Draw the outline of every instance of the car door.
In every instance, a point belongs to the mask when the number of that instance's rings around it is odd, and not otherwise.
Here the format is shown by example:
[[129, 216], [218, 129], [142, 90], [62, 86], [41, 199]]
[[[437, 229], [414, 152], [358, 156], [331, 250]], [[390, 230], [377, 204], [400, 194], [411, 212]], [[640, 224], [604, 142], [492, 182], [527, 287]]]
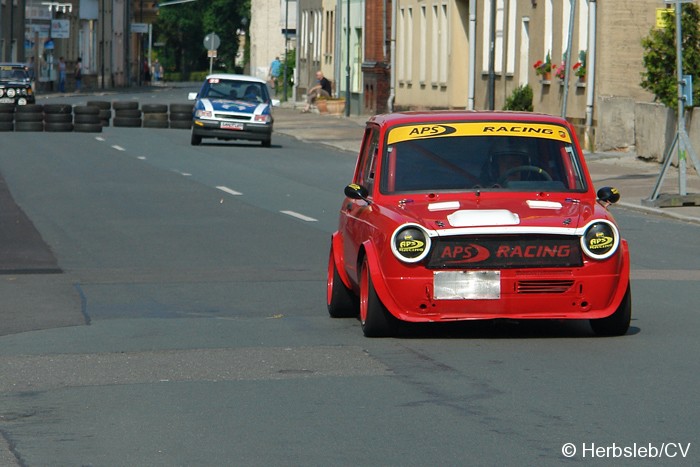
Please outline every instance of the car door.
[[340, 227], [343, 237], [343, 245], [346, 270], [351, 280], [357, 284], [359, 276], [358, 265], [358, 256], [360, 245], [369, 237], [372, 227], [369, 218], [372, 211], [371, 199], [372, 201], [375, 181], [375, 170], [377, 162], [379, 147], [379, 128], [375, 125], [368, 125], [365, 131], [362, 148], [359, 156], [353, 183], [367, 188], [369, 204], [366, 200], [345, 198], [341, 213]]

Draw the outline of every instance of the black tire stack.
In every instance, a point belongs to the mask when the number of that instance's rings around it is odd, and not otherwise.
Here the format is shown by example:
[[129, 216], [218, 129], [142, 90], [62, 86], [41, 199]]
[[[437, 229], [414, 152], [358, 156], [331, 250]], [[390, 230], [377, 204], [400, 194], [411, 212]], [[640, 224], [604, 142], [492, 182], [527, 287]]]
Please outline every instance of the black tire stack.
[[139, 103], [136, 101], [113, 101], [112, 106], [115, 112], [115, 116], [113, 120], [113, 127], [142, 127], [142, 113], [139, 107]]
[[140, 107], [143, 113], [143, 128], [169, 128], [168, 111], [168, 106], [165, 104], [144, 104]]
[[102, 132], [102, 125], [99, 114], [100, 110], [98, 107], [90, 105], [83, 106], [75, 106], [73, 110], [74, 112], [74, 130], [77, 132], [92, 132], [90, 133]]
[[103, 127], [107, 127], [110, 125], [110, 121], [112, 117], [111, 102], [107, 101], [88, 101], [87, 104], [89, 106], [93, 106], [99, 108], [99, 116], [100, 122]]
[[43, 107], [43, 112], [44, 130], [48, 132], [68, 132], [73, 131], [74, 127], [73, 122], [73, 107], [69, 104], [45, 104]]
[[38, 131], [44, 131], [44, 122], [43, 105], [37, 104], [28, 104], [21, 106], [17, 106], [15, 112], [15, 131], [29, 131], [33, 132]]
[[14, 123], [15, 105], [8, 103], [0, 103], [0, 132], [14, 131]]
[[171, 103], [169, 116], [170, 122], [169, 127], [175, 129], [190, 129], [192, 126], [192, 119], [193, 105], [189, 104]]

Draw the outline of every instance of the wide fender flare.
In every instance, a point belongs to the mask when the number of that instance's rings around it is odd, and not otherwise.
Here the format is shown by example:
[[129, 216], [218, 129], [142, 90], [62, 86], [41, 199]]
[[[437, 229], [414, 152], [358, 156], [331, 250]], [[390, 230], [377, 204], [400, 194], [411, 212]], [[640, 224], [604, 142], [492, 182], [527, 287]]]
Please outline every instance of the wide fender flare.
[[620, 281], [613, 302], [613, 306], [610, 313], [611, 314], [615, 312], [622, 302], [629, 286], [631, 270], [629, 249], [627, 241], [623, 239], [620, 244], [621, 266]]
[[370, 276], [376, 293], [380, 300], [390, 313], [401, 320], [401, 313], [399, 309], [399, 305], [395, 302], [393, 296], [388, 287], [380, 265], [377, 249], [371, 241], [368, 240], [363, 243], [363, 246], [370, 270]]
[[337, 232], [332, 234], [331, 243], [331, 250], [330, 254], [334, 262], [336, 270], [345, 287], [351, 291], [353, 288], [350, 279], [344, 266], [343, 244], [341, 235]]

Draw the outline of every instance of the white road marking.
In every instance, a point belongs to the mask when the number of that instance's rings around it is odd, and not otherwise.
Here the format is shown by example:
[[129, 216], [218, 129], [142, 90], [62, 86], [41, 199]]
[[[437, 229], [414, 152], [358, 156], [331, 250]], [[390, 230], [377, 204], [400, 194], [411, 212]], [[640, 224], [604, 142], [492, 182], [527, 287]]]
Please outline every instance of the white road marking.
[[117, 150], [121, 151], [125, 151], [126, 150], [122, 147], [117, 145], [112, 145], [111, 147]]
[[231, 189], [227, 187], [223, 186], [216, 186], [216, 188], [227, 193], [235, 196], [239, 196], [243, 194], [242, 193]]
[[105, 138], [101, 137], [95, 137], [96, 140], [101, 141], [106, 141]]
[[137, 159], [142, 160], [146, 160], [146, 157], [144, 156], [138, 156]]
[[309, 222], [314, 222], [318, 221], [317, 219], [310, 217], [304, 215], [293, 211], [280, 211], [281, 213]]

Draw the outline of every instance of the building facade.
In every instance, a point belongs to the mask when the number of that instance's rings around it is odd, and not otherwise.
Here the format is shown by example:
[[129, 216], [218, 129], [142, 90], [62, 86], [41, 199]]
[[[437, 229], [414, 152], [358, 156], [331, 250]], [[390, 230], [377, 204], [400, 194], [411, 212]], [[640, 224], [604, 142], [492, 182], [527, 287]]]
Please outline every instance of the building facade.
[[251, 0], [251, 18], [249, 34], [250, 38], [250, 69], [248, 73], [263, 79], [267, 79], [269, 75], [269, 67], [275, 57], [279, 57], [284, 62], [285, 52], [296, 48], [297, 11], [297, 0]]

